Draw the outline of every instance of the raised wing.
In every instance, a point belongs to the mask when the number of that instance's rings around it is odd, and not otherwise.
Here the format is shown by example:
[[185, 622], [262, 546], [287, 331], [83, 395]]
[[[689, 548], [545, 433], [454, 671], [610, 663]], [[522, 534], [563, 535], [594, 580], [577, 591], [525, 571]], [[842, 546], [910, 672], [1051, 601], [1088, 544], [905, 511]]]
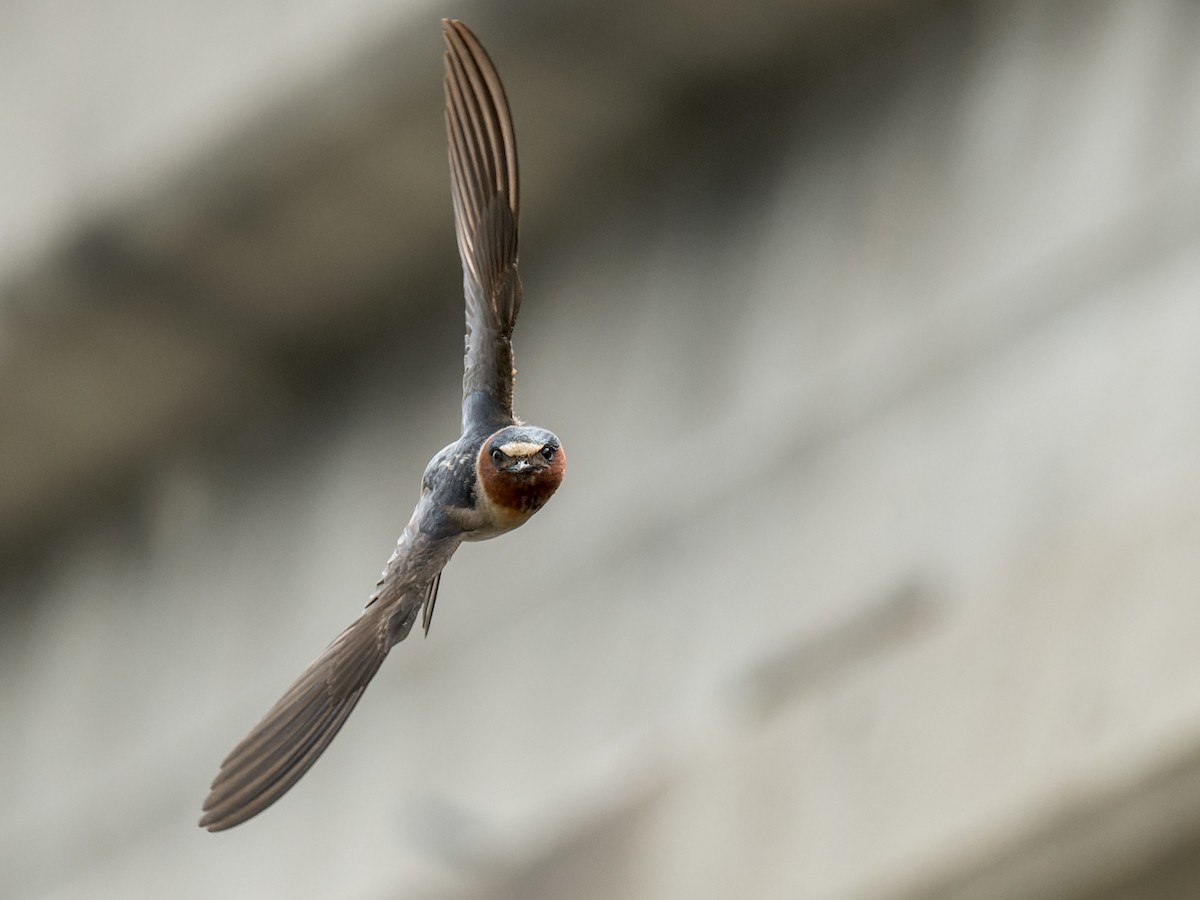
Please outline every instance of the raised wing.
[[501, 81], [487, 53], [467, 27], [455, 20], [442, 20], [446, 45], [445, 64], [446, 117], [451, 181], [458, 244], [463, 267], [466, 308], [466, 350], [463, 399], [463, 432], [485, 427], [492, 430], [512, 423], [514, 364], [511, 337], [521, 302], [521, 284], [517, 273], [519, 196], [517, 154], [511, 117]]

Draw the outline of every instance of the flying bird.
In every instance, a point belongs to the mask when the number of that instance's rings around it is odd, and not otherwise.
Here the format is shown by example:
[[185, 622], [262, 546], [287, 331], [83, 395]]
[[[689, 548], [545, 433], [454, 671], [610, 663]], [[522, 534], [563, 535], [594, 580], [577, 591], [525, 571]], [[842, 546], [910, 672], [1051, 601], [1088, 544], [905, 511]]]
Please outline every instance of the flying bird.
[[512, 120], [501, 81], [490, 58], [472, 32], [459, 21], [442, 20], [445, 43], [445, 108], [451, 188], [457, 239], [464, 275], [466, 330], [461, 437], [435, 455], [424, 471], [419, 501], [366, 606], [356, 621], [340, 634], [224, 760], [205, 801], [200, 826], [214, 832], [236, 826], [267, 808], [295, 785], [335, 737], [392, 647], [407, 636], [419, 615], [428, 634], [442, 570], [462, 542], [490, 539], [520, 526], [545, 504], [563, 480], [566, 458], [560, 440], [550, 431], [521, 423], [512, 413], [514, 365], [511, 338], [523, 295], [517, 270], [519, 198], [517, 155]]

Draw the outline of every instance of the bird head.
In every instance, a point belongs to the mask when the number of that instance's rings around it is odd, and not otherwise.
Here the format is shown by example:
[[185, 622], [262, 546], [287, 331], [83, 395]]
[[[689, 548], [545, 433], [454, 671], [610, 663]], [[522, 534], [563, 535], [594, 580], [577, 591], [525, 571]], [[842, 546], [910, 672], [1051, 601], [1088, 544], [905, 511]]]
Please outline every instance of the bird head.
[[551, 432], [531, 426], [520, 425], [506, 427], [490, 436], [481, 446], [477, 467], [483, 493], [489, 503], [507, 514], [527, 517], [541, 508], [562, 482], [565, 470], [565, 454], [558, 438]]

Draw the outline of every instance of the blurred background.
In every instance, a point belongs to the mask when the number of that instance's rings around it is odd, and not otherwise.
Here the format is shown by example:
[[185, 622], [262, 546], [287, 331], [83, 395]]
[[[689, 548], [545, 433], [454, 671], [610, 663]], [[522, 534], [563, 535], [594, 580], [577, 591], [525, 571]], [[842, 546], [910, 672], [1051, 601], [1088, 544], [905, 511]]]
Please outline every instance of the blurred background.
[[[1200, 5], [1189, 1], [670, 0], [654, 3], [254, 0], [240, 3], [8, 0], [0, 15], [0, 896], [30, 898], [730, 898], [1127, 900], [1200, 897], [1200, 43]], [[524, 310], [517, 331], [517, 413], [563, 437], [570, 471], [556, 499], [519, 533], [461, 550], [446, 572], [432, 635], [399, 645], [330, 752], [284, 801], [233, 833], [198, 830], [200, 803], [223, 755], [362, 606], [410, 513], [425, 461], [458, 434], [463, 314], [444, 149], [440, 16], [463, 17], [489, 48], [506, 82], [522, 153]]]

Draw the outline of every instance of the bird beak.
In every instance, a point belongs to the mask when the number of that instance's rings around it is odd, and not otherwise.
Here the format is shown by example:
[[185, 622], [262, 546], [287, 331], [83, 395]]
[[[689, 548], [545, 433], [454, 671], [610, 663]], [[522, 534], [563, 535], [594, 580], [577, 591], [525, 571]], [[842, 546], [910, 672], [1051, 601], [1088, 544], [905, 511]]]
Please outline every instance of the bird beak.
[[517, 459], [513, 465], [513, 471], [517, 473], [522, 473], [527, 471], [533, 467], [529, 460], [525, 459]]

